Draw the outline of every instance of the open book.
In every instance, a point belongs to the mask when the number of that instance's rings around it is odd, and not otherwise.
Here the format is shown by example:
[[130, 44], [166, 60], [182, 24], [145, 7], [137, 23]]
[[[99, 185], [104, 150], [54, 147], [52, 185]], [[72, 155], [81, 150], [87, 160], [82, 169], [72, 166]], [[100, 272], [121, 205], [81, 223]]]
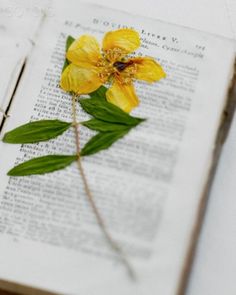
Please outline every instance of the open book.
[[[9, 117], [3, 119], [1, 127], [1, 138], [5, 132], [30, 121], [46, 118], [68, 120], [72, 117], [70, 96], [64, 93], [58, 86], [63, 65], [66, 39], [68, 35], [78, 37], [83, 34], [92, 34], [100, 40], [105, 32], [123, 27], [131, 27], [138, 31], [142, 38], [142, 47], [136, 54], [155, 57], [166, 71], [168, 77], [157, 84], [149, 85], [138, 82], [137, 87], [141, 105], [133, 114], [149, 119], [117, 143], [111, 149], [84, 160], [85, 171], [100, 211], [111, 233], [129, 258], [138, 276], [137, 282], [130, 281], [116, 256], [107, 244], [97, 224], [84, 192], [80, 176], [74, 164], [65, 170], [46, 175], [17, 178], [9, 178], [6, 173], [17, 163], [46, 154], [70, 154], [74, 152], [75, 135], [71, 131], [52, 141], [35, 145], [12, 146], [0, 142], [0, 287], [25, 294], [45, 293], [89, 295], [98, 294], [106, 295], [157, 294], [167, 295], [184, 294], [201, 220], [201, 215], [229, 120], [225, 115], [232, 102], [229, 91], [233, 83], [235, 55], [235, 45], [233, 41], [174, 25], [169, 24], [71, 0], [67, 8], [59, 3], [52, 16], [43, 16], [38, 23], [37, 33], [30, 41], [22, 36], [21, 41], [25, 48], [16, 60], [18, 79], [9, 78], [3, 85], [15, 84], [7, 102], [0, 106], [8, 111]], [[82, 144], [92, 135], [86, 129], [82, 129]], [[80, 110], [78, 115], [82, 122], [87, 116]], [[0, 103], [7, 97], [3, 94]]]

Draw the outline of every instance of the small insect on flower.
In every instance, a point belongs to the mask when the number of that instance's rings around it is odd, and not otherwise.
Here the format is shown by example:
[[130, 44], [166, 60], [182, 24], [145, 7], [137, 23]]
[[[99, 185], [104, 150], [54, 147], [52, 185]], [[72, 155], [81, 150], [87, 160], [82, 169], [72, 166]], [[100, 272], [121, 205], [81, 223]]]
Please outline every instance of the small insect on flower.
[[105, 33], [101, 50], [98, 41], [92, 36], [84, 35], [72, 43], [67, 52], [66, 57], [70, 63], [68, 67], [63, 71], [61, 79], [61, 86], [65, 91], [72, 92], [79, 95], [88, 94], [97, 90], [100, 86], [109, 82], [112, 84], [106, 95], [107, 100], [119, 107], [124, 111], [129, 112], [140, 103], [135, 91], [133, 83], [135, 79], [142, 80], [151, 83], [157, 81], [167, 76], [161, 66], [151, 57], [130, 57], [126, 56], [135, 51], [141, 44], [139, 33], [131, 29], [122, 29]]

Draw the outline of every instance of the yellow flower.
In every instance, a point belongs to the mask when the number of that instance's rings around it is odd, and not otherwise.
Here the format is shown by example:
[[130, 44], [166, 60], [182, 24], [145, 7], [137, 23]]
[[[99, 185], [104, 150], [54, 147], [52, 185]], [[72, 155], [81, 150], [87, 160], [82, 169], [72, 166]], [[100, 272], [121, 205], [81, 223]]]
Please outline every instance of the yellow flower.
[[141, 44], [139, 35], [136, 31], [129, 29], [121, 29], [116, 31], [108, 32], [104, 37], [101, 51], [98, 41], [93, 36], [83, 35], [79, 39], [75, 40], [69, 48], [66, 57], [72, 63], [63, 71], [61, 79], [61, 87], [66, 91], [74, 92], [79, 95], [84, 94], [88, 94], [95, 91], [102, 85], [111, 81], [112, 85], [106, 94], [107, 100], [116, 105], [125, 111], [129, 112], [140, 103], [134, 89], [133, 82], [136, 79], [142, 80], [151, 83], [159, 80], [165, 77], [165, 73], [162, 68], [153, 58], [147, 57], [127, 58], [126, 56], [136, 50]]

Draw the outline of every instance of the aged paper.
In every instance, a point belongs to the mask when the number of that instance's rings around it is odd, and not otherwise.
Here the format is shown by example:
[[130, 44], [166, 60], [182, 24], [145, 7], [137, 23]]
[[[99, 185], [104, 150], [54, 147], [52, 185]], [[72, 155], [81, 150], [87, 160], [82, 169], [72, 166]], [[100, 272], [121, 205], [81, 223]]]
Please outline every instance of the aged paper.
[[[64, 58], [64, 48], [67, 35], [79, 36], [84, 33], [95, 35], [100, 41], [105, 31], [127, 26], [135, 27], [141, 33], [143, 45], [138, 54], [155, 56], [166, 70], [168, 78], [155, 85], [137, 84], [138, 93], [142, 101], [141, 107], [134, 114], [147, 117], [148, 121], [108, 151], [84, 160], [85, 169], [100, 210], [114, 236], [124, 249], [134, 265], [140, 279], [138, 284], [131, 284], [117, 259], [107, 246], [86, 201], [80, 178], [75, 165], [65, 170], [46, 176], [8, 179], [6, 172], [15, 164], [38, 155], [61, 153], [66, 154], [75, 153], [73, 132], [69, 132], [54, 141], [37, 145], [12, 146], [0, 143], [0, 153], [5, 156], [0, 159], [0, 191], [1, 201], [0, 228], [1, 236], [0, 251], [7, 254], [0, 258], [0, 277], [6, 279], [64, 294], [110, 294], [111, 287], [114, 295], [146, 294], [153, 292], [164, 294], [175, 294], [188, 247], [198, 205], [208, 174], [211, 163], [215, 140], [225, 102], [228, 85], [233, 73], [234, 45], [229, 41], [205, 34], [147, 19], [131, 17], [127, 14], [94, 6], [80, 5], [80, 16], [79, 21], [72, 0], [70, 9], [59, 5], [55, 17], [44, 22], [35, 48], [27, 63], [22, 79], [13, 101], [10, 117], [6, 122], [3, 132], [31, 120], [46, 118], [58, 118], [70, 121], [71, 111], [71, 98], [57, 87]], [[82, 129], [82, 144], [93, 134]], [[81, 119], [86, 119], [81, 109], [78, 114]], [[12, 267], [17, 260], [20, 269]], [[223, 51], [226, 58], [220, 59]]]

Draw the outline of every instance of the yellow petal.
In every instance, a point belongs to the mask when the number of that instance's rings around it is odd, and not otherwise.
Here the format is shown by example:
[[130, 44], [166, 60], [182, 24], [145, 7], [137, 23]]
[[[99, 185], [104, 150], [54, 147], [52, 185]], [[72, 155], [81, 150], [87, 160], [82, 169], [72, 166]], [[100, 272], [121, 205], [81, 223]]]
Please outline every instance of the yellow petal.
[[137, 66], [137, 73], [135, 74], [135, 78], [149, 82], [154, 82], [166, 77], [166, 75], [162, 67], [152, 58], [144, 57], [146, 58], [133, 58], [132, 60]]
[[60, 85], [62, 89], [69, 92], [73, 92], [77, 94], [87, 94], [92, 92], [98, 89], [102, 84], [101, 80], [99, 79], [99, 75], [98, 68], [94, 67], [87, 68], [79, 67], [73, 64], [70, 64], [64, 71], [62, 74]]
[[88, 63], [94, 65], [96, 65], [100, 58], [101, 58], [100, 47], [99, 49], [99, 44], [95, 38], [91, 36], [85, 35], [83, 35], [78, 39], [73, 42], [69, 48], [66, 56], [69, 61], [79, 66], [84, 63], [86, 64]]
[[120, 83], [117, 81], [115, 81], [110, 89], [106, 92], [106, 96], [107, 100], [117, 106], [123, 110], [128, 113], [135, 107], [139, 105], [139, 100], [135, 92], [135, 90], [132, 84], [124, 85]]
[[130, 53], [134, 51], [139, 47], [141, 43], [140, 38], [138, 32], [135, 31], [131, 29], [119, 29], [119, 30], [108, 32], [105, 36], [103, 40], [103, 50], [106, 51], [110, 49], [118, 48], [122, 50], [126, 54]]

